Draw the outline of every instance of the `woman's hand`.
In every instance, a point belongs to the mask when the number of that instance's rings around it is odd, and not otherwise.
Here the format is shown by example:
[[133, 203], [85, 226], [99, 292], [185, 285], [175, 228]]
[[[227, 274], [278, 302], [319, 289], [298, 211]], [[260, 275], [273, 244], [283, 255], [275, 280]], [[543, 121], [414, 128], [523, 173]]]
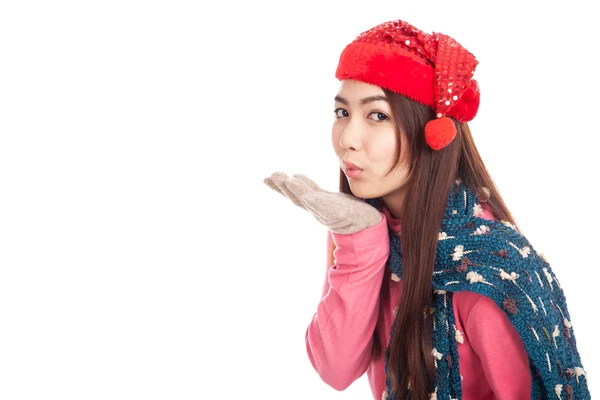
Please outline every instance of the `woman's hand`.
[[320, 188], [317, 184], [304, 175], [295, 173], [291, 178], [281, 172], [276, 172], [264, 179], [264, 183], [289, 199], [296, 205], [312, 213], [319, 222], [326, 226], [333, 232], [343, 234], [350, 234], [380, 223], [382, 217], [379, 211], [364, 201], [346, 193], [330, 192]]

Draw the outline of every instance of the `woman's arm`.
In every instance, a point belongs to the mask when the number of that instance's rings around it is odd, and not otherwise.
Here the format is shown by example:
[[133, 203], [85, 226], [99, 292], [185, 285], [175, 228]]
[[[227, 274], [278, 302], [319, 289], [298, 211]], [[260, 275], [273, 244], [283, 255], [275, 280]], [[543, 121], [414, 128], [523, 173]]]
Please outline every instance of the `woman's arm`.
[[313, 366], [323, 381], [337, 390], [344, 390], [364, 373], [370, 364], [373, 331], [376, 325], [379, 311], [379, 295], [386, 262], [389, 255], [389, 241], [386, 217], [382, 215], [382, 220], [377, 224], [352, 234], [343, 234], [329, 233], [336, 245], [334, 253], [335, 262], [328, 269], [323, 290], [323, 296], [307, 329], [305, 337], [308, 356]]
[[465, 325], [465, 331], [475, 353], [479, 356], [485, 376], [497, 400], [531, 400], [531, 375], [527, 353], [519, 334], [506, 315], [493, 300], [486, 296], [481, 295], [471, 310]]

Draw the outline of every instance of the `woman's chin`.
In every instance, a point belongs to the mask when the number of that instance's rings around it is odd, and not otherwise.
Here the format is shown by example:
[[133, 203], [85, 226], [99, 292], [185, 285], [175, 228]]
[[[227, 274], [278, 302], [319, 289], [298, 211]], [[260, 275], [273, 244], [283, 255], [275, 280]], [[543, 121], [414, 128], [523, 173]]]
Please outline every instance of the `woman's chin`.
[[349, 185], [353, 195], [356, 197], [364, 199], [369, 199], [379, 197], [378, 195], [371, 190], [369, 190], [369, 187], [363, 183], [355, 182], [350, 182]]

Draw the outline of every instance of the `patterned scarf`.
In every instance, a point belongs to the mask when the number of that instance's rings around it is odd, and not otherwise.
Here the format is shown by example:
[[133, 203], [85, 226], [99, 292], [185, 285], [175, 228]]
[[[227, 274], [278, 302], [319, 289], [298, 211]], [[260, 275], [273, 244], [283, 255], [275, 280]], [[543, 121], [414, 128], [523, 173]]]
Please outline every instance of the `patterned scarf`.
[[[482, 212], [475, 193], [457, 179], [450, 193], [440, 232], [432, 281], [433, 299], [432, 321], [433, 355], [437, 376], [431, 399], [462, 399], [462, 393], [458, 357], [457, 342], [460, 338], [460, 332], [456, 330], [453, 307], [453, 292], [466, 290], [490, 297], [505, 312], [509, 320], [519, 333], [528, 354], [532, 378], [532, 399], [590, 399], [586, 375], [581, 362], [563, 290], [545, 258], [508, 222], [488, 220], [477, 216]], [[401, 279], [402, 263], [400, 233], [395, 233], [390, 227], [390, 255], [386, 266]], [[388, 374], [390, 343], [385, 353], [386, 390], [382, 396], [384, 400], [388, 397], [393, 399], [396, 393], [391, 391], [391, 380]], [[365, 201], [381, 211], [383, 202], [382, 197]], [[392, 326], [392, 339], [396, 321]]]

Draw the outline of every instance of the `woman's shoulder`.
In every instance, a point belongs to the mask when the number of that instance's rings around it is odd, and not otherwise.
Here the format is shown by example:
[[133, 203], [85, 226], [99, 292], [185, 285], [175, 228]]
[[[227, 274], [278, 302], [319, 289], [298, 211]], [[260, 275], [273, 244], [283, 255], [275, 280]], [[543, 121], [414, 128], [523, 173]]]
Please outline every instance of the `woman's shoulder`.
[[454, 292], [453, 299], [453, 305], [456, 311], [457, 316], [461, 319], [461, 323], [466, 329], [470, 322], [485, 320], [488, 325], [506, 325], [508, 318], [504, 310], [491, 298], [485, 295], [476, 292], [468, 291], [460, 291]]
[[453, 306], [461, 318], [460, 319], [465, 322], [476, 303], [482, 298], [487, 297], [476, 292], [468, 291], [459, 291], [453, 293]]
[[453, 306], [458, 317], [461, 321], [462, 325], [465, 326], [474, 313], [476, 319], [478, 314], [487, 314], [491, 317], [497, 316], [506, 318], [504, 313], [492, 298], [476, 292], [463, 290], [463, 291], [454, 292], [453, 297]]

